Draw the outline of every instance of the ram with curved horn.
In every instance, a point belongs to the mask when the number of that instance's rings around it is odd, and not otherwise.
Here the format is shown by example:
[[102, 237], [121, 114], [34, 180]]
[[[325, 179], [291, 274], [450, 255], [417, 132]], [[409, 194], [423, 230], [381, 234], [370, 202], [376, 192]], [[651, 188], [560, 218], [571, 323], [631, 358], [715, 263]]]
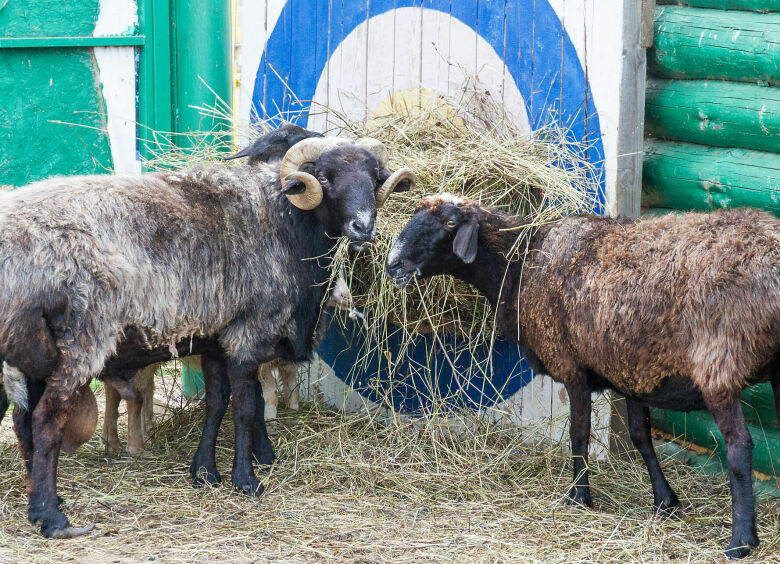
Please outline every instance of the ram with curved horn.
[[[311, 359], [316, 324], [328, 296], [329, 261], [338, 238], [346, 235], [358, 248], [374, 240], [377, 195], [411, 188], [413, 177], [392, 174], [384, 165], [382, 151], [364, 144], [322, 138], [302, 140], [285, 155], [285, 182], [280, 176], [281, 163], [229, 166], [225, 164], [137, 176], [57, 177], [0, 195], [0, 345], [6, 392], [19, 410], [17, 432], [31, 483], [28, 516], [48, 538], [83, 535], [89, 528], [72, 528], [59, 507], [56, 485], [57, 462], [64, 429], [80, 389], [101, 371], [110, 358], [127, 358], [140, 346], [145, 352], [144, 363], [154, 351], [191, 350], [192, 344], [210, 349], [202, 364], [210, 385], [209, 418], [191, 469], [206, 481], [219, 481], [213, 454], [216, 430], [231, 391], [234, 403], [235, 455], [231, 477], [234, 486], [253, 496], [263, 491], [250, 462], [257, 421], [262, 419], [263, 402], [256, 374], [259, 364], [279, 358], [293, 363]], [[317, 180], [319, 191], [309, 177], [288, 175], [304, 172]]]

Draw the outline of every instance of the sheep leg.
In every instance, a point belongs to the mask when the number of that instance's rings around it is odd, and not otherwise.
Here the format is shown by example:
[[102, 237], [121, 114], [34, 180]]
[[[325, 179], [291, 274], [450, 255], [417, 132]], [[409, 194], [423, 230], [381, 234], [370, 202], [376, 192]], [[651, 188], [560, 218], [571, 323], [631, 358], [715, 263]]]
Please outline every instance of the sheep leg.
[[650, 429], [649, 408], [636, 401], [626, 398], [627, 411], [630, 437], [634, 445], [641, 455], [649, 473], [654, 495], [654, 508], [656, 512], [670, 514], [679, 504], [678, 498], [663, 475], [652, 441]]
[[259, 465], [270, 466], [276, 459], [272, 443], [269, 438], [264, 415], [265, 411], [265, 404], [263, 394], [264, 391], [261, 385], [257, 385], [255, 412], [256, 416], [253, 423], [252, 430], [253, 454]]
[[137, 455], [144, 451], [143, 431], [142, 426], [142, 402], [141, 395], [135, 399], [127, 401], [128, 423], [128, 429], [127, 452], [132, 455]]
[[584, 374], [580, 373], [571, 381], [565, 384], [570, 403], [570, 435], [573, 464], [574, 484], [568, 494], [568, 499], [567, 503], [583, 505], [589, 507], [593, 506], [588, 476], [588, 453], [591, 428], [591, 389]]
[[202, 359], [206, 399], [206, 416], [203, 432], [196, 452], [190, 467], [190, 474], [193, 480], [193, 487], [197, 488], [206, 484], [213, 485], [220, 483], [222, 479], [216, 467], [215, 456], [216, 440], [221, 423], [229, 403], [231, 389], [225, 369], [224, 360], [203, 354]]
[[727, 557], [738, 558], [746, 556], [750, 551], [750, 547], [757, 547], [759, 543], [755, 519], [755, 502], [752, 484], [752, 458], [753, 442], [745, 422], [741, 406], [740, 396], [738, 394], [729, 399], [704, 396], [705, 403], [712, 414], [725, 443], [732, 500], [732, 539], [726, 551]]
[[273, 373], [273, 367], [274, 363], [263, 363], [258, 370], [258, 378], [260, 382], [263, 396], [265, 401], [264, 404], [264, 418], [270, 421], [277, 419], [278, 407], [278, 396], [276, 392], [276, 380]]
[[154, 375], [159, 365], [155, 365], [155, 371], [151, 374], [142, 391], [142, 410], [141, 414], [142, 432], [142, 438], [145, 445], [150, 440], [151, 432], [151, 428], [154, 423]]
[[256, 422], [255, 417], [263, 419], [263, 410], [257, 412], [257, 408], [261, 406], [263, 402], [257, 400], [259, 395], [262, 400], [262, 392], [257, 376], [258, 363], [240, 363], [233, 361], [227, 361], [227, 371], [233, 398], [233, 415], [235, 427], [235, 453], [233, 467], [231, 475], [233, 486], [248, 495], [260, 495], [264, 489], [254, 473], [251, 461], [253, 427]]
[[17, 436], [19, 449], [26, 469], [28, 482], [31, 480], [33, 464], [33, 451], [34, 447], [33, 438], [33, 432], [32, 413], [44, 392], [45, 388], [45, 383], [37, 382], [32, 382], [28, 379], [27, 383], [28, 395], [28, 410], [26, 411], [17, 406], [14, 407], [12, 416], [15, 430]]
[[103, 440], [109, 452], [119, 452], [121, 449], [121, 444], [118, 437], [117, 427], [118, 409], [121, 399], [121, 395], [107, 378], [104, 382], [105, 402], [104, 421], [102, 433]]
[[780, 369], [773, 374], [771, 382], [772, 382], [773, 392], [776, 411], [778, 424], [780, 424]]
[[287, 408], [296, 411], [299, 409], [299, 397], [298, 374], [298, 364], [293, 363], [291, 364], [283, 364], [280, 368], [280, 372], [284, 396]]
[[[58, 508], [59, 500], [56, 491], [57, 465], [65, 427], [69, 414], [69, 409], [77, 395], [77, 391], [62, 396], [62, 392], [49, 385], [45, 390], [33, 412], [32, 418], [33, 428], [33, 445], [32, 484], [28, 508], [28, 519], [33, 523], [40, 523], [42, 534], [48, 538], [72, 538], [88, 533], [95, 525], [80, 528], [71, 527], [66, 517]], [[53, 381], [68, 381], [68, 375], [59, 370], [53, 376]]]
[[9, 406], [9, 402], [3, 386], [0, 381], [0, 424], [4, 418]]

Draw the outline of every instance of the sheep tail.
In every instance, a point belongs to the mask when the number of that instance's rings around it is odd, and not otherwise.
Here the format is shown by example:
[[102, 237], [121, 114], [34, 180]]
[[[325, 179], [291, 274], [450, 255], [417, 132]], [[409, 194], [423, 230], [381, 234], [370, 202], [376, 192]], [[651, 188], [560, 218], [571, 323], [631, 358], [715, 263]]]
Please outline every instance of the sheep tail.
[[28, 393], [27, 380], [25, 374], [15, 367], [3, 361], [3, 384], [7, 397], [14, 405], [19, 406], [22, 410], [27, 410], [28, 404]]

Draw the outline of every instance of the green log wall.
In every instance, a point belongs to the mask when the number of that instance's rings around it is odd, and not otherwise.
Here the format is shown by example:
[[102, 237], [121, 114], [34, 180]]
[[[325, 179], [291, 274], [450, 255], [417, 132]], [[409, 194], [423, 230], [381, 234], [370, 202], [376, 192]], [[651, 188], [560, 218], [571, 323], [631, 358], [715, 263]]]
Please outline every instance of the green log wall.
[[768, 88], [757, 84], [737, 83], [714, 80], [670, 80], [648, 79], [646, 94], [646, 134], [658, 138], [681, 139], [691, 142], [718, 147], [736, 147], [775, 152], [780, 151], [780, 88]]
[[[654, 46], [648, 50], [649, 74], [646, 94], [645, 121], [646, 142], [643, 169], [642, 207], [645, 213], [651, 215], [683, 210], [708, 210], [739, 206], [759, 207], [780, 216], [780, 0], [688, 0], [683, 2], [664, 2], [656, 9]], [[776, 477], [775, 483], [780, 485], [780, 434], [771, 387], [762, 383], [743, 392], [743, 409], [754, 443], [754, 470]], [[653, 424], [665, 431], [712, 450], [725, 463], [723, 440], [710, 414], [704, 411], [685, 413], [652, 409]]]
[[674, 0], [657, 0], [657, 5], [675, 5], [704, 8], [712, 8], [726, 10], [741, 10], [754, 11], [764, 13], [776, 11], [780, 11], [780, 0], [690, 0], [686, 1]]
[[780, 81], [780, 13], [761, 14], [743, 11], [707, 9], [672, 6], [665, 6], [657, 8], [655, 22], [654, 47], [648, 52], [648, 68], [654, 76], [670, 78], [697, 79], [721, 79], [773, 85]]

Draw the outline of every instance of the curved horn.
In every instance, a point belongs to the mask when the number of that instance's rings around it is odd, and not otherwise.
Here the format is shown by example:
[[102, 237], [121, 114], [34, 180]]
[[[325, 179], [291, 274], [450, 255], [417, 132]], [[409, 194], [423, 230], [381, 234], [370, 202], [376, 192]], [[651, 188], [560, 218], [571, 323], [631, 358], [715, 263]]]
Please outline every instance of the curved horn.
[[401, 168], [393, 173], [383, 184], [376, 193], [376, 207], [378, 208], [382, 207], [399, 182], [406, 180], [410, 180], [410, 189], [414, 188], [416, 180], [416, 177], [413, 171], [409, 168]]
[[307, 138], [290, 148], [285, 155], [280, 165], [280, 175], [283, 188], [288, 181], [297, 180], [301, 181], [307, 187], [302, 194], [285, 194], [289, 201], [295, 206], [301, 209], [308, 210], [316, 208], [322, 201], [322, 188], [319, 182], [314, 176], [299, 170], [302, 165], [307, 162], [315, 162], [323, 152], [349, 141], [343, 139], [323, 137], [325, 138]]
[[379, 161], [382, 167], [386, 167], [388, 163], [389, 157], [388, 150], [382, 142], [374, 138], [366, 137], [367, 138], [362, 138], [355, 143], [357, 145], [366, 148], [374, 154]]
[[293, 172], [282, 179], [283, 185], [287, 182], [294, 180], [300, 180], [306, 187], [305, 192], [298, 194], [285, 194], [289, 201], [296, 207], [303, 210], [311, 210], [317, 207], [321, 202], [323, 198], [323, 193], [321, 185], [314, 176], [304, 172]]

